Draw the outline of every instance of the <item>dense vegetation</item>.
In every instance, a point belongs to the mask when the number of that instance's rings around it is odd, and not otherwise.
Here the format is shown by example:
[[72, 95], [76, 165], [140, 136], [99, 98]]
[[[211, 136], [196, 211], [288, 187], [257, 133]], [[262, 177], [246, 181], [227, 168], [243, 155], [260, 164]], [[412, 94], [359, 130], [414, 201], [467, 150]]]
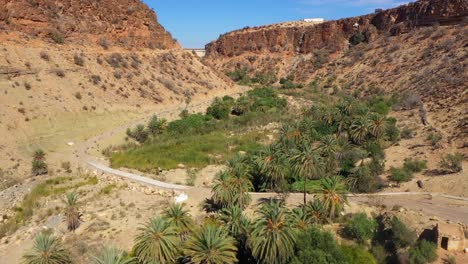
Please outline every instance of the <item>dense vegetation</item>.
[[299, 118], [283, 124], [277, 140], [272, 144], [264, 147], [254, 152], [250, 152], [241, 159], [242, 167], [246, 168], [246, 177], [251, 181], [255, 191], [275, 191], [282, 192], [301, 189], [305, 191], [313, 191], [316, 180], [338, 177], [344, 179], [351, 190], [357, 192], [371, 192], [376, 190], [381, 186], [377, 176], [383, 172], [384, 164], [384, 148], [399, 140], [399, 131], [396, 125], [396, 119], [386, 117], [392, 102], [384, 98], [372, 98], [366, 101], [357, 100], [351, 97], [344, 97], [336, 102], [325, 104], [315, 104], [310, 108]]
[[181, 113], [181, 119], [170, 122], [160, 119], [155, 116], [145, 125], [139, 125], [127, 131], [128, 138], [138, 142], [142, 145], [128, 144], [124, 150], [117, 153], [107, 153], [111, 158], [111, 166], [134, 168], [144, 171], [151, 171], [158, 168], [169, 169], [175, 168], [181, 163], [189, 167], [201, 167], [215, 163], [221, 163], [231, 158], [240, 151], [252, 152], [260, 148], [260, 143], [266, 139], [263, 131], [257, 131], [261, 126], [284, 119], [286, 114], [286, 100], [279, 98], [277, 92], [268, 88], [252, 90], [237, 99], [227, 96], [220, 98], [216, 98], [204, 114], [199, 113], [191, 114], [185, 112]]

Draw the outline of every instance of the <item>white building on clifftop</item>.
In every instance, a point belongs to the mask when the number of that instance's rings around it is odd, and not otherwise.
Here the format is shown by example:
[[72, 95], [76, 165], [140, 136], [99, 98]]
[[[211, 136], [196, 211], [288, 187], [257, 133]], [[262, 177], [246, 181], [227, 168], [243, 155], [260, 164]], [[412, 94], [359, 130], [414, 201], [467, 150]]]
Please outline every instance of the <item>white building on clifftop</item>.
[[325, 22], [325, 19], [323, 18], [307, 18], [303, 19], [304, 22], [315, 23], [321, 23]]

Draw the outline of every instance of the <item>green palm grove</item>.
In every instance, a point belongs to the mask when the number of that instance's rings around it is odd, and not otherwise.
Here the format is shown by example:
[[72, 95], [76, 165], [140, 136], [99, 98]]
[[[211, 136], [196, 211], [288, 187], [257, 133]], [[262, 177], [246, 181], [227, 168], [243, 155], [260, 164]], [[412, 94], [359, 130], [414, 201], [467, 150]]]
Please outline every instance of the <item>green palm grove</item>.
[[[318, 254], [316, 260], [334, 258], [340, 263], [358, 263], [345, 259], [344, 252], [356, 252], [348, 249], [336, 255], [311, 250], [300, 241], [312, 241], [315, 234], [327, 241], [323, 245], [337, 251], [341, 250], [332, 237], [319, 230], [318, 226], [336, 221], [341, 215], [347, 202], [346, 195], [348, 191], [375, 191], [377, 175], [382, 172], [384, 159], [383, 148], [398, 140], [398, 133], [394, 119], [385, 117], [389, 109], [374, 108], [371, 103], [346, 97], [332, 103], [312, 105], [301, 117], [291, 120], [281, 128], [276, 141], [254, 152], [236, 156], [228, 162], [228, 168], [217, 175], [212, 187], [212, 195], [207, 204], [212, 213], [201, 225], [194, 221], [183, 204], [172, 204], [167, 210], [140, 226], [129, 256], [114, 248], [106, 248], [95, 259], [95, 263], [136, 263], [140, 264], [173, 263], [219, 264], [242, 263], [280, 264], [285, 263], [307, 263], [302, 261], [313, 261], [308, 257]], [[69, 254], [56, 238], [39, 234], [32, 251], [24, 255], [25, 264], [57, 264], [70, 263]], [[264, 201], [257, 207], [253, 217], [247, 217], [245, 211], [252, 201], [249, 191], [273, 191], [279, 193], [298, 191], [303, 192], [303, 203], [295, 208], [287, 208], [285, 197]], [[67, 219], [69, 230], [75, 230], [79, 225], [80, 221], [75, 194], [67, 196]], [[159, 133], [164, 123], [154, 118], [154, 133]], [[373, 257], [365, 256], [374, 263]]]

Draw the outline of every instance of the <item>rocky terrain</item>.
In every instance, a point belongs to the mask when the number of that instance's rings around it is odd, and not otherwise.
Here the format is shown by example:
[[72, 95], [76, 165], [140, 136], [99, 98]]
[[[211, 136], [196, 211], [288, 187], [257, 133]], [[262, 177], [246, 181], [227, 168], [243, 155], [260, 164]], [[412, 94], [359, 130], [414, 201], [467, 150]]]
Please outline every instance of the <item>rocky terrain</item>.
[[428, 116], [445, 129], [450, 139], [458, 140], [458, 147], [466, 146], [467, 116], [466, 109], [467, 95], [466, 46], [468, 2], [463, 0], [455, 0], [445, 1], [433, 0], [417, 2], [363, 16], [338, 20], [307, 26], [302, 23], [289, 23], [288, 26], [275, 25], [238, 30], [223, 35], [217, 40], [206, 46], [207, 52], [206, 61], [217, 68], [226, 72], [238, 70], [246, 70], [250, 76], [272, 74], [278, 79], [289, 78], [295, 82], [320, 86], [330, 93], [345, 91], [368, 94], [383, 91], [391, 93], [400, 93], [413, 94], [421, 99], [428, 109]]
[[[139, 1], [128, 0], [122, 1], [31, 1], [20, 1], [1, 1], [0, 6], [0, 113], [0, 149], [4, 154], [0, 160], [0, 166], [3, 170], [28, 175], [31, 151], [39, 147], [45, 149], [53, 160], [55, 151], [66, 150], [71, 145], [111, 126], [124, 123], [140, 115], [169, 104], [184, 104], [188, 98], [195, 100], [200, 97], [225, 91], [233, 86], [228, 78], [202, 63], [198, 57], [179, 48], [179, 44], [157, 22], [155, 13]], [[57, 167], [63, 160], [69, 160], [72, 155], [71, 150], [69, 157], [57, 153]]]
[[44, 0], [1, 0], [0, 5], [0, 30], [20, 32], [30, 37], [43, 39], [61, 43], [99, 44], [103, 46], [116, 45], [130, 47], [152, 48], [165, 49], [180, 48], [180, 46], [164, 28], [158, 23], [156, 14], [139, 0], [97, 1], [90, 0], [80, 1], [66, 0], [62, 1]]

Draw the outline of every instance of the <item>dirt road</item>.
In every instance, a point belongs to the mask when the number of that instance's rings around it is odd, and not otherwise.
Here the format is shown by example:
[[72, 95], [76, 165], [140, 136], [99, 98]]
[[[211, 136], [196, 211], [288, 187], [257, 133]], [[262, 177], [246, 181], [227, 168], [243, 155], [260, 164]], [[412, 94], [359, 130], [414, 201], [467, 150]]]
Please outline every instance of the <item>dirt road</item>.
[[[397, 205], [432, 216], [457, 222], [468, 224], [468, 198], [454, 196], [443, 194], [416, 192], [386, 192], [388, 193], [365, 194], [360, 195], [350, 194], [349, 197], [350, 202], [361, 204], [365, 203], [374, 204], [378, 202], [388, 207], [392, 207]], [[97, 157], [90, 154], [94, 149], [95, 156], [98, 152], [98, 146], [108, 138], [121, 134], [123, 136], [126, 129], [141, 123], [149, 117], [145, 117], [144, 119], [116, 128], [105, 133], [92, 138], [83, 143], [78, 145], [77, 155], [80, 163], [95, 170], [126, 178], [130, 180], [150, 185], [155, 187], [186, 192], [189, 197], [190, 203], [198, 204], [210, 196], [210, 188], [198, 188], [181, 185], [171, 184], [152, 179], [136, 174], [113, 169], [109, 167], [107, 161], [102, 157]], [[172, 106], [156, 113], [159, 117], [171, 120], [176, 119], [184, 106]], [[192, 111], [204, 111], [211, 102], [211, 98], [206, 100], [192, 104], [188, 109]], [[302, 193], [289, 194], [289, 202], [293, 204], [300, 204], [303, 199]], [[277, 194], [259, 193], [252, 193], [253, 200], [258, 200], [269, 198]], [[230, 93], [231, 96], [248, 89], [248, 87], [238, 87], [235, 93]]]

